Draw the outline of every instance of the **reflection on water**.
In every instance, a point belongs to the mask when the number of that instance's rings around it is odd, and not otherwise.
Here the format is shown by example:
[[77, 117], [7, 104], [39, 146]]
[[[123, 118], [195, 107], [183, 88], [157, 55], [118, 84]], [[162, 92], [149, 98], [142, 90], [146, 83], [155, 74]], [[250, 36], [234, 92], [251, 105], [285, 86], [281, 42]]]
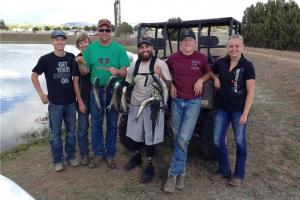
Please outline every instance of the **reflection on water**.
[[[1, 135], [0, 140], [0, 152], [6, 149], [14, 147], [18, 144], [23, 143], [27, 138], [37, 133], [41, 133], [48, 125], [47, 116], [47, 105], [43, 105], [32, 84], [30, 78], [32, 69], [36, 64], [40, 56], [44, 55], [52, 51], [53, 47], [48, 44], [1, 44], [0, 47], [0, 124]], [[74, 53], [75, 55], [80, 52], [74, 47], [76, 46], [68, 45], [66, 47], [66, 51]], [[46, 89], [44, 75], [39, 77], [43, 89], [46, 93]], [[137, 60], [137, 55], [127, 52], [128, 55], [131, 62]]]
[[[0, 44], [0, 88], [1, 86], [0, 95], [0, 126], [1, 134], [0, 143], [1, 141], [0, 151], [13, 147], [20, 143], [24, 142], [24, 133], [33, 133], [40, 129], [43, 129], [48, 126], [47, 121], [41, 120], [47, 117], [47, 105], [43, 105], [33, 87], [30, 78], [32, 69], [36, 64], [40, 56], [41, 56], [52, 51], [53, 47], [48, 44]], [[66, 50], [75, 54], [76, 55], [79, 51], [73, 46], [67, 44]], [[46, 91], [44, 76], [40, 76], [42, 88]]]
[[29, 91], [31, 87], [29, 78], [9, 79], [11, 78], [2, 78], [0, 79], [1, 91], [1, 97], [0, 95], [1, 100], [1, 104], [0, 113], [4, 113], [9, 111], [11, 109], [17, 104], [21, 102], [30, 97], [30, 91]]

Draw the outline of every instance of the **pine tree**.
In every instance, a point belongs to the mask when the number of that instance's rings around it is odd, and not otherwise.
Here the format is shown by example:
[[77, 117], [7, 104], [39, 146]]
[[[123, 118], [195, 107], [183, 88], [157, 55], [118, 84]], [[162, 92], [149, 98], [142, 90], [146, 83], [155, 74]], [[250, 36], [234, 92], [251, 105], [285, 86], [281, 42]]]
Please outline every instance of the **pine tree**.
[[285, 0], [278, 0], [272, 1], [270, 0], [266, 3], [257, 2], [256, 6], [252, 5], [244, 10], [244, 16], [242, 21], [243, 27], [243, 32], [244, 38], [246, 45], [256, 47], [260, 47], [284, 50], [293, 50], [300, 51], [300, 9], [298, 5], [292, 0], [285, 2]]

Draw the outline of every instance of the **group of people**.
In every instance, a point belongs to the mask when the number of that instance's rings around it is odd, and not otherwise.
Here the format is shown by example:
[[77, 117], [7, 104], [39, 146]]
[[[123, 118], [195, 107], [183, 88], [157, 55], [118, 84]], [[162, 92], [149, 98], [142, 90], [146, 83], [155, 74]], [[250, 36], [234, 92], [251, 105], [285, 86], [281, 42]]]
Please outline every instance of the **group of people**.
[[[214, 143], [217, 149], [219, 167], [218, 172], [210, 177], [211, 180], [218, 180], [222, 178], [229, 178], [229, 185], [236, 186], [241, 184], [245, 175], [245, 166], [247, 154], [246, 137], [246, 128], [250, 108], [254, 98], [255, 78], [255, 71], [252, 63], [243, 56], [244, 41], [240, 35], [232, 35], [228, 40], [226, 56], [218, 60], [211, 68], [208, 63], [206, 55], [195, 50], [197, 43], [195, 33], [191, 30], [184, 30], [180, 35], [180, 51], [170, 55], [166, 62], [154, 56], [151, 38], [140, 38], [137, 42], [138, 60], [130, 64], [124, 47], [111, 39], [112, 23], [106, 19], [100, 19], [97, 28], [99, 40], [91, 41], [88, 35], [80, 32], [76, 37], [76, 47], [81, 51], [76, 57], [71, 53], [64, 51], [67, 37], [62, 30], [54, 30], [50, 36], [54, 51], [41, 57], [33, 69], [31, 78], [34, 86], [42, 102], [48, 106], [50, 133], [50, 142], [55, 171], [59, 172], [64, 170], [64, 159], [74, 168], [80, 164], [95, 168], [104, 160], [110, 169], [117, 168], [115, 163], [118, 113], [117, 108], [106, 109], [106, 105], [113, 97], [114, 88], [105, 87], [111, 76], [118, 76], [121, 83], [125, 86], [133, 85], [128, 112], [128, 117], [126, 134], [127, 140], [125, 146], [134, 152], [132, 157], [124, 167], [125, 170], [131, 170], [143, 163], [141, 149], [145, 148], [148, 163], [140, 176], [140, 182], [145, 183], [150, 182], [155, 175], [155, 168], [152, 161], [156, 145], [164, 141], [164, 102], [152, 102], [147, 104], [140, 114], [140, 108], [144, 102], [157, 99], [148, 97], [153, 96], [157, 80], [161, 81], [169, 91], [171, 99], [171, 122], [174, 139], [173, 155], [169, 165], [168, 176], [163, 189], [166, 193], [184, 189], [184, 180], [186, 168], [188, 145], [193, 133], [201, 108], [201, 96], [203, 83], [210, 78], [214, 78], [214, 84], [218, 91], [220, 102], [216, 110], [214, 130]], [[232, 124], [237, 151], [236, 167], [233, 176], [231, 172], [226, 145], [226, 132], [230, 123]], [[77, 139], [81, 157], [80, 162], [75, 157], [76, 135], [76, 109], [78, 113], [78, 124]], [[90, 161], [88, 133], [89, 123], [89, 115], [91, 119], [91, 142], [93, 157]], [[38, 78], [43, 72], [45, 76], [48, 94], [43, 91]], [[65, 143], [63, 146], [61, 129], [63, 121], [65, 125]], [[106, 127], [102, 126], [106, 118]]]

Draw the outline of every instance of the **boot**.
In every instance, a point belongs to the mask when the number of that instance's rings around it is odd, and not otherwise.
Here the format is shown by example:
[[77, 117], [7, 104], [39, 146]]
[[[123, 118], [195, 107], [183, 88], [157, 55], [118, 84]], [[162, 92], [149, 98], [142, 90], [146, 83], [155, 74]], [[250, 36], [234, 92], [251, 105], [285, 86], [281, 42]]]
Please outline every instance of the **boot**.
[[240, 186], [242, 183], [242, 179], [237, 177], [234, 177], [230, 179], [228, 183], [230, 185], [236, 187], [236, 186]]
[[93, 168], [98, 167], [98, 165], [105, 159], [101, 156], [95, 156], [91, 161], [88, 166], [89, 168]]
[[179, 175], [177, 178], [176, 183], [176, 187], [175, 185], [176, 189], [183, 190], [184, 188], [184, 175]]
[[136, 153], [124, 167], [124, 170], [128, 171], [133, 169], [138, 166], [142, 164], [142, 158], [140, 153]]
[[168, 176], [167, 181], [165, 183], [164, 187], [164, 191], [167, 192], [171, 193], [175, 192], [176, 180], [176, 176], [170, 176], [172, 175]]
[[152, 165], [148, 165], [143, 172], [141, 176], [140, 181], [142, 183], [146, 183], [150, 182], [153, 178], [155, 174], [155, 169]]

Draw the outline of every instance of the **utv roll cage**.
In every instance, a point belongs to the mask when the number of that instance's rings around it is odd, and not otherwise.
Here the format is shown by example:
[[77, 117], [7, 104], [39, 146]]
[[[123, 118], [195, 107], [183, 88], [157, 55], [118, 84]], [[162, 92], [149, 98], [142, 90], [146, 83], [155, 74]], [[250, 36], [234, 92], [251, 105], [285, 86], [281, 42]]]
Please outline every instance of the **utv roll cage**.
[[[219, 44], [219, 38], [211, 34], [213, 27], [228, 27], [228, 31], [227, 36], [234, 34], [241, 34], [241, 23], [235, 19], [231, 17], [221, 18], [206, 19], [194, 20], [175, 22], [169, 22], [147, 23], [141, 23], [139, 26], [137, 39], [144, 36], [147, 31], [150, 30], [154, 32], [154, 35], [150, 36], [152, 38], [153, 46], [155, 51], [155, 55], [158, 55], [158, 51], [162, 50], [163, 52], [161, 58], [167, 58], [167, 46], [169, 47], [168, 51], [170, 54], [174, 52], [174, 42], [175, 42], [177, 47], [176, 51], [180, 50], [179, 40], [180, 34], [182, 30], [187, 29], [193, 29], [197, 36], [198, 48], [198, 52], [202, 49], [207, 49], [207, 55], [210, 56], [211, 54], [210, 48], [224, 48], [226, 44]], [[175, 40], [172, 45], [172, 34], [177, 33]], [[161, 34], [161, 37], [159, 37], [159, 30]], [[206, 33], [202, 32], [205, 28]]]
[[[137, 39], [144, 37], [149, 37], [151, 38], [154, 50], [154, 55], [166, 60], [168, 56], [173, 53], [180, 50], [180, 33], [187, 29], [191, 29], [195, 32], [198, 45], [197, 46], [198, 50], [207, 54], [209, 64], [212, 65], [221, 54], [221, 52], [216, 49], [220, 48], [224, 50], [229, 36], [233, 34], [241, 34], [241, 23], [235, 19], [231, 17], [221, 18], [205, 19], [185, 21], [175, 22], [142, 23], [139, 26]], [[209, 80], [204, 83], [203, 88], [201, 106], [205, 109], [213, 109], [215, 105], [216, 101], [215, 96], [215, 92], [212, 80]]]

